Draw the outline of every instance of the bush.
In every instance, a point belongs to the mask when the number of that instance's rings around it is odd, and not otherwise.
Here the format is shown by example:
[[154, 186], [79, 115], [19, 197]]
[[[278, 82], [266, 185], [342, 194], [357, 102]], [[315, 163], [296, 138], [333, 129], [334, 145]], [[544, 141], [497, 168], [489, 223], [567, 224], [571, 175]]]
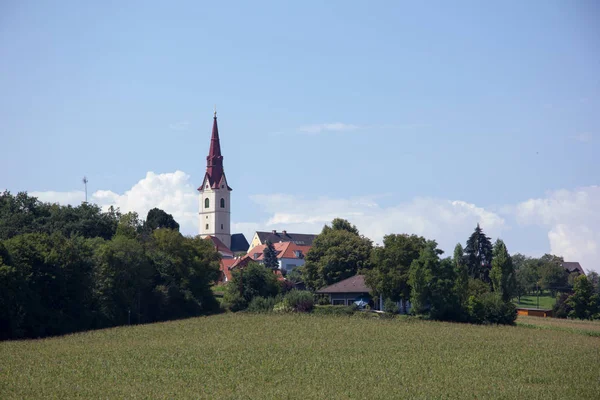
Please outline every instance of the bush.
[[249, 312], [260, 313], [267, 313], [273, 311], [274, 307], [277, 302], [276, 298], [272, 297], [267, 298], [261, 297], [254, 297], [249, 304], [247, 309]]
[[236, 312], [244, 310], [248, 307], [248, 303], [245, 298], [241, 296], [238, 292], [227, 291], [224, 296], [222, 305], [226, 308], [233, 312]]
[[569, 293], [562, 293], [557, 296], [556, 304], [553, 307], [553, 317], [558, 318], [567, 318], [569, 313], [573, 309], [567, 304], [567, 300], [569, 297]]
[[286, 306], [297, 312], [309, 312], [313, 309], [314, 305], [314, 301], [312, 293], [306, 291], [302, 291], [294, 289], [287, 293], [284, 298], [284, 302]]
[[517, 315], [516, 307], [513, 303], [503, 301], [501, 297], [498, 293], [485, 293], [479, 296], [470, 296], [468, 304], [468, 310], [470, 322], [476, 323], [493, 324], [503, 324], [512, 325], [516, 319]]
[[384, 311], [387, 313], [391, 313], [393, 314], [398, 313], [398, 307], [397, 303], [390, 299], [386, 299], [384, 302]]
[[315, 306], [312, 313], [316, 315], [339, 315], [346, 316], [353, 315], [356, 311], [353, 307], [349, 306], [343, 306], [323, 305]]
[[315, 294], [314, 296], [315, 302], [316, 304], [321, 305], [327, 305], [331, 304], [329, 295], [323, 294]]
[[286, 313], [291, 312], [294, 310], [292, 308], [287, 305], [284, 301], [280, 301], [282, 302], [279, 302], [274, 305], [273, 312], [278, 313]]

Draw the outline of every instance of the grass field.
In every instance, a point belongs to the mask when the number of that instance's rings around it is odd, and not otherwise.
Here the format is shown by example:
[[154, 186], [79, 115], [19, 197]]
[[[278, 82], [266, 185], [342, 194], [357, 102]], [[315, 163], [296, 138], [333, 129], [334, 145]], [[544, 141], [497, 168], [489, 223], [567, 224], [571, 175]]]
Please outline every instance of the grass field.
[[[535, 322], [526, 321], [527, 327], [479, 326], [400, 319], [386, 320], [331, 316], [224, 314], [214, 316], [141, 326], [116, 328], [50, 339], [0, 343], [0, 399], [33, 398], [295, 398], [312, 399], [335, 398], [453, 398], [596, 399], [600, 390], [600, 338], [558, 329], [531, 329]], [[560, 324], [560, 321], [537, 319], [539, 323]]]
[[[521, 298], [520, 305], [517, 301], [517, 299], [514, 299], [514, 303], [519, 307], [528, 308], [537, 308], [537, 297], [534, 295], [530, 296], [522, 296]], [[552, 309], [557, 299], [549, 294], [543, 294], [545, 295], [540, 295], [539, 300], [539, 309]]]

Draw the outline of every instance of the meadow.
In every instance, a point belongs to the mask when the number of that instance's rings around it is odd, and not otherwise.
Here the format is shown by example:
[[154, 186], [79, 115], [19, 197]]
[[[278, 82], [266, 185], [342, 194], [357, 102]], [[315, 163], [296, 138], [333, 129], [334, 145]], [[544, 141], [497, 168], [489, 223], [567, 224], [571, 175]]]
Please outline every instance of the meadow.
[[[562, 321], [527, 318], [524, 326], [483, 326], [423, 321], [412, 319], [379, 319], [329, 316], [277, 314], [227, 314], [139, 326], [121, 327], [53, 338], [0, 343], [0, 399], [35, 398], [299, 398], [307, 399], [338, 398], [460, 398], [595, 399], [600, 391], [600, 338], [572, 331], [551, 328]], [[552, 324], [549, 329], [532, 329], [536, 322]], [[596, 324], [583, 324], [589, 329], [595, 330]]]
[[[522, 296], [519, 303], [515, 297], [514, 303], [517, 307], [530, 308], [538, 308], [538, 300], [537, 296], [533, 295], [529, 295], [527, 296]], [[539, 309], [552, 309], [556, 302], [556, 297], [552, 296], [548, 293], [543, 293], [545, 294], [539, 296]]]

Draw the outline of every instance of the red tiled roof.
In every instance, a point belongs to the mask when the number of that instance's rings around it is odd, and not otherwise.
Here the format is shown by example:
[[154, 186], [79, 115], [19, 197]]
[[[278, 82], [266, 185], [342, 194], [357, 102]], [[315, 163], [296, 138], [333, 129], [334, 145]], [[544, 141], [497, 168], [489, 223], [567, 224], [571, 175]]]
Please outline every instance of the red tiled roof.
[[368, 293], [372, 290], [365, 284], [365, 275], [356, 275], [351, 277], [326, 287], [320, 289], [315, 292], [321, 294], [340, 293]]
[[218, 252], [222, 254], [225, 257], [233, 257], [233, 253], [221, 240], [214, 236], [208, 236], [204, 239], [209, 240], [211, 240], [213, 243]]
[[229, 259], [221, 259], [220, 262], [220, 270], [223, 275], [223, 277], [226, 278], [221, 280], [226, 281], [231, 281], [231, 272], [230, 267], [235, 263], [236, 259], [231, 258]]
[[[307, 253], [310, 250], [311, 246], [301, 246], [291, 242], [280, 242], [272, 244], [277, 254], [277, 259], [286, 258], [291, 258], [295, 259], [304, 257]], [[263, 244], [254, 247], [247, 252], [247, 256], [254, 260], [258, 261], [262, 261], [264, 257], [264, 251], [267, 246]], [[295, 251], [300, 251], [301, 253], [300, 257], [296, 255]], [[257, 257], [254, 255], [257, 254]]]

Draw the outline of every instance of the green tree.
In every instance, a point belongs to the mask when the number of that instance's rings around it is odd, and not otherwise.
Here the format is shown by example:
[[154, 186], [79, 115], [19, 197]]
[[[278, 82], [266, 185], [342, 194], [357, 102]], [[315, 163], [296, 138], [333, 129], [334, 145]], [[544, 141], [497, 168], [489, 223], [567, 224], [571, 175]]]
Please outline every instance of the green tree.
[[343, 231], [341, 230], [347, 231], [356, 235], [359, 236], [359, 232], [356, 226], [352, 224], [348, 221], [344, 219], [339, 218], [335, 218], [332, 222], [332, 229], [338, 231]]
[[410, 267], [413, 261], [419, 257], [420, 253], [425, 247], [427, 243], [426, 239], [417, 235], [397, 234], [384, 235], [383, 246], [373, 248], [371, 255], [371, 261], [372, 269], [365, 271], [367, 285], [373, 290], [373, 294], [377, 296], [381, 296], [385, 299], [390, 299], [396, 302], [404, 300], [403, 305], [410, 299], [410, 287], [408, 283], [409, 273]]
[[490, 272], [490, 276], [493, 286], [494, 291], [499, 293], [503, 301], [508, 302], [512, 298], [515, 293], [516, 285], [516, 277], [511, 257], [508, 252], [505, 244], [501, 239], [497, 239], [493, 249], [492, 267]]
[[449, 320], [456, 320], [460, 319], [461, 310], [458, 297], [454, 290], [456, 278], [454, 264], [450, 258], [440, 260], [439, 256], [440, 252], [435, 241], [428, 241], [425, 247], [421, 252], [419, 258], [412, 262], [409, 274], [409, 283], [411, 287], [411, 303], [416, 314], [428, 314], [432, 319]]
[[152, 288], [151, 281], [153, 273], [152, 267], [142, 245], [135, 239], [118, 232], [115, 237], [98, 248], [97, 255], [96, 286], [95, 290], [98, 296], [99, 310], [105, 324], [111, 326], [132, 323], [146, 322], [151, 319], [142, 313], [144, 305], [150, 300]]
[[143, 229], [143, 223], [136, 212], [128, 212], [128, 213], [121, 215], [119, 219], [116, 231], [116, 235], [125, 237], [133, 239], [137, 238]]
[[[280, 286], [276, 276], [271, 270], [267, 269], [264, 265], [252, 262], [243, 268], [237, 268], [232, 271], [232, 279], [227, 285], [224, 297], [224, 304], [228, 306], [239, 303], [240, 297], [245, 305], [249, 304], [254, 297], [263, 297], [267, 298], [276, 296], [280, 291]], [[241, 308], [246, 308], [242, 304]]]
[[153, 231], [159, 228], [164, 228], [179, 231], [180, 226], [174, 219], [172, 215], [167, 213], [163, 210], [158, 208], [154, 208], [150, 210], [149, 209], [144, 226], [148, 230]]
[[469, 277], [463, 249], [462, 245], [459, 242], [455, 247], [454, 251], [454, 255], [453, 259], [456, 278], [454, 290], [462, 306], [465, 306], [468, 300], [468, 287]]
[[277, 258], [277, 254], [275, 249], [271, 241], [267, 240], [265, 243], [265, 248], [263, 254], [263, 260], [264, 266], [268, 269], [274, 271], [278, 269], [279, 265]]
[[315, 239], [311, 248], [307, 254], [304, 269], [304, 276], [307, 287], [315, 289], [338, 282], [357, 274], [359, 270], [370, 268], [370, 255], [372, 247], [371, 240], [360, 235], [355, 229], [347, 230], [347, 222], [336, 222], [336, 228], [325, 226], [322, 231]]
[[469, 275], [473, 278], [479, 279], [485, 282], [490, 282], [489, 273], [490, 272], [493, 250], [490, 238], [486, 236], [478, 223], [477, 226], [472, 234], [467, 241], [464, 251]]
[[556, 293], [560, 291], [568, 291], [568, 274], [564, 268], [556, 261], [542, 261], [542, 264], [539, 269], [540, 283], [541, 288], [551, 292], [552, 296], [556, 296]]
[[600, 302], [600, 296], [594, 292], [592, 283], [589, 281], [585, 275], [581, 275], [575, 279], [573, 294], [568, 298], [567, 303], [572, 309], [569, 313], [569, 317], [583, 319], [591, 319], [596, 316], [599, 311]]
[[192, 316], [216, 310], [218, 305], [210, 288], [211, 283], [217, 279], [219, 271], [219, 254], [208, 240], [203, 240], [198, 236], [194, 238], [185, 237], [175, 230], [167, 229], [156, 229], [152, 235], [152, 239], [148, 245], [148, 256], [154, 269], [153, 290], [154, 295], [150, 304], [151, 310], [144, 311], [152, 318], [159, 320]]

